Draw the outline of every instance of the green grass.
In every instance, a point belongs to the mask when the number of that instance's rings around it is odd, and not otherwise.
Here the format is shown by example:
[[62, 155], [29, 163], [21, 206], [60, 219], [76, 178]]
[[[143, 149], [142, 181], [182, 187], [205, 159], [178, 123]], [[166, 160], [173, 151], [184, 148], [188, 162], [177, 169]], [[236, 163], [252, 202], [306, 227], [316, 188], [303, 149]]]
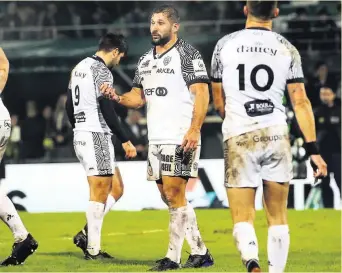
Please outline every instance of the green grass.
[[[84, 223], [86, 216], [82, 213], [45, 214], [35, 214], [21, 213], [22, 218], [29, 230], [39, 242], [39, 247], [36, 253], [27, 260], [25, 265], [17, 267], [0, 268], [0, 271], [83, 271], [96, 271], [100, 272], [109, 271], [132, 271], [136, 272], [145, 271], [152, 266], [155, 260], [163, 257], [166, 253], [168, 241], [168, 211], [119, 212], [113, 211], [106, 216], [103, 229], [102, 248], [117, 258], [113, 261], [85, 261], [80, 250], [73, 245], [72, 240], [73, 235], [80, 230]], [[298, 211], [290, 210], [289, 215], [289, 221], [291, 233], [291, 245], [288, 259], [287, 272], [341, 272], [341, 212], [330, 210], [308, 211]], [[229, 210], [196, 210], [202, 236], [215, 259], [215, 267], [195, 271], [232, 272], [245, 272], [232, 239], [232, 224]], [[266, 220], [263, 212], [258, 212], [256, 224], [255, 223], [260, 249], [259, 254], [262, 268], [267, 272], [267, 254], [266, 250], [267, 234]], [[8, 256], [13, 241], [11, 234], [5, 225], [0, 224], [0, 260]], [[184, 242], [182, 261], [186, 261], [188, 254], [184, 251], [189, 250], [188, 245]]]

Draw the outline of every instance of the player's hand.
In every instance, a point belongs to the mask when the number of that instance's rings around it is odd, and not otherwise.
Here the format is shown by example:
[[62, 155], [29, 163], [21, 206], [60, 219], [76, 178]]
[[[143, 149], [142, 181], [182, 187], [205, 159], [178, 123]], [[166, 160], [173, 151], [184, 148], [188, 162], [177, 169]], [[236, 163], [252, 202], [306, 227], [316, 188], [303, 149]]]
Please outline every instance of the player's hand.
[[321, 156], [322, 155], [312, 155], [310, 156], [311, 160], [311, 166], [313, 167], [314, 173], [314, 177], [317, 178], [322, 178], [327, 176], [327, 165], [326, 163]]
[[197, 148], [200, 137], [200, 129], [196, 129], [190, 128], [184, 137], [183, 140], [181, 147], [184, 149], [184, 152], [191, 151], [189, 150], [194, 150]]
[[112, 85], [108, 83], [105, 83], [100, 86], [100, 92], [106, 97], [112, 100], [119, 101], [119, 97], [116, 93], [115, 90], [112, 86]]
[[124, 150], [126, 155], [124, 156], [127, 158], [132, 158], [136, 157], [137, 154], [136, 149], [130, 141], [128, 141], [124, 143], [123, 142], [122, 146]]

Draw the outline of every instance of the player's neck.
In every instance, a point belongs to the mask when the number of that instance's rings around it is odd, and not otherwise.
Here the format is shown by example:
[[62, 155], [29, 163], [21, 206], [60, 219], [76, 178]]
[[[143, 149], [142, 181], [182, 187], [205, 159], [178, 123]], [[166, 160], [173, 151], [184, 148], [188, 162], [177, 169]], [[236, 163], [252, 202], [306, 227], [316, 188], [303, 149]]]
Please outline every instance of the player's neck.
[[105, 63], [107, 67], [108, 67], [111, 62], [110, 58], [107, 56], [107, 54], [101, 51], [98, 51], [94, 54], [97, 56], [102, 59]]
[[246, 24], [245, 27], [248, 28], [264, 28], [270, 30], [272, 30], [272, 20], [264, 21], [249, 15], [247, 18]]
[[158, 54], [162, 54], [171, 48], [176, 43], [178, 39], [177, 35], [174, 35], [173, 38], [171, 38], [169, 42], [164, 45], [157, 45], [156, 48], [156, 53]]

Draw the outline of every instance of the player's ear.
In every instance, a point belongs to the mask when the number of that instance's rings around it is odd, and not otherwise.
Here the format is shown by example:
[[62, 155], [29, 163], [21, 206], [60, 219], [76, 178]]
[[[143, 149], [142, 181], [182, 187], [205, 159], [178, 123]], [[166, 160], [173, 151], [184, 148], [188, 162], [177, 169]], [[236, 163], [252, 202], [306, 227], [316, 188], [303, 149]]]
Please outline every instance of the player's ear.
[[279, 12], [280, 12], [279, 8], [275, 8], [274, 11], [274, 15], [273, 13], [275, 19], [276, 18], [279, 16]]
[[180, 25], [178, 23], [174, 23], [172, 29], [173, 27], [173, 32], [178, 32], [179, 30]]
[[119, 55], [119, 51], [118, 48], [115, 48], [112, 52], [112, 54], [114, 58], [118, 56]]
[[246, 4], [243, 9], [243, 12], [246, 17], [248, 16], [248, 8]]

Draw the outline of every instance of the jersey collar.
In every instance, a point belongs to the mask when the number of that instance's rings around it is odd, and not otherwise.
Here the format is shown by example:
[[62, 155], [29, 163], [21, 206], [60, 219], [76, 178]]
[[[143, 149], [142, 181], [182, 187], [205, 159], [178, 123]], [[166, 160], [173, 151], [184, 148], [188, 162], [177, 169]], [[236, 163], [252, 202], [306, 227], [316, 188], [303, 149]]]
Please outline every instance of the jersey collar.
[[174, 44], [175, 45], [173, 45], [166, 51], [157, 57], [156, 55], [157, 55], [156, 51], [156, 47], [153, 48], [153, 55], [154, 59], [158, 59], [162, 57], [170, 51], [179, 43], [180, 39], [178, 37], [177, 40]]
[[271, 30], [266, 28], [260, 27], [249, 27], [245, 29], [254, 29], [267, 31], [271, 31]]
[[104, 63], [102, 64], [106, 65], [103, 59], [100, 57], [96, 55], [92, 55], [94, 56], [91, 56], [91, 58], [98, 61]]

